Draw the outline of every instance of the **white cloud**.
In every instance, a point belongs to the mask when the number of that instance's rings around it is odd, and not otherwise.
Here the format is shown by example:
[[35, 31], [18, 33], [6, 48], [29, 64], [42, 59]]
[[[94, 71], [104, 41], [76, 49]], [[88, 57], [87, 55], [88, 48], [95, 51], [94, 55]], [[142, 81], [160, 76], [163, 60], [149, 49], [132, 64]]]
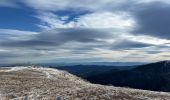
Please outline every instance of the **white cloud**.
[[[99, 12], [97, 13], [92, 13], [80, 16], [79, 17], [74, 19], [67, 23], [65, 23], [65, 21], [69, 16], [61, 16], [61, 17], [56, 15], [52, 13], [46, 13], [38, 16], [38, 17], [42, 22], [42, 24], [40, 25], [38, 25], [42, 28], [46, 28], [44, 29], [50, 28], [48, 29], [63, 28], [112, 28], [122, 30], [120, 29], [129, 30], [134, 27], [133, 26], [135, 23], [133, 19], [126, 13], [122, 12], [115, 14], [114, 14], [110, 12]], [[65, 20], [63, 20], [64, 17]]]
[[1, 40], [0, 41], [15, 40], [28, 40], [32, 38], [33, 38], [34, 35], [39, 33], [30, 31], [25, 31], [10, 29], [0, 29], [0, 34]]
[[121, 15], [117, 14], [114, 14], [110, 12], [98, 12], [100, 13], [95, 13], [89, 14], [82, 16], [81, 15], [78, 19], [77, 17], [77, 21], [76, 25], [79, 27], [100, 28], [112, 28], [121, 29], [125, 29], [133, 27], [134, 23], [133, 19], [130, 18], [130, 15], [126, 14], [128, 13], [120, 12]]
[[39, 14], [41, 15], [35, 16], [40, 19], [42, 23], [38, 25], [40, 28], [50, 30], [48, 29], [62, 28], [70, 28], [74, 26], [74, 22], [66, 23], [65, 25], [65, 20], [68, 19], [68, 16], [63, 16], [61, 17], [56, 15], [52, 13], [46, 13], [42, 12], [44, 13]]
[[147, 35], [135, 35], [128, 33], [124, 34], [120, 37], [123, 39], [126, 39], [139, 42], [152, 44], [155, 45], [167, 45], [167, 47], [169, 42], [170, 44], [170, 40], [166, 39], [159, 38]]

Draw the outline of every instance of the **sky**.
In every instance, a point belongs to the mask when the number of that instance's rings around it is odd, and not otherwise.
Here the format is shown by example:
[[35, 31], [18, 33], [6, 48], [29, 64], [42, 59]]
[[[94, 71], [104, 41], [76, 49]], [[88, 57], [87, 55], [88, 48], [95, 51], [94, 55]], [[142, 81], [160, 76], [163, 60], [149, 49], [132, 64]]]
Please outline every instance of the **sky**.
[[170, 60], [170, 0], [0, 0], [0, 63], [17, 63], [30, 62], [34, 63], [65, 62], [151, 62], [165, 60]]

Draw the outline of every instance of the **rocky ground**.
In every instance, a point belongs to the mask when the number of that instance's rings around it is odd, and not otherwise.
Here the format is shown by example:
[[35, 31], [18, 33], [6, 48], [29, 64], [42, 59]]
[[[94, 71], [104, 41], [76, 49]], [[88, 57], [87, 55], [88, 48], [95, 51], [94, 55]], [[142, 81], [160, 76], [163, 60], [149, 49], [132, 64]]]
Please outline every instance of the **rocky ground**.
[[27, 66], [29, 67], [18, 67], [0, 68], [0, 100], [53, 100], [170, 100], [170, 93], [158, 92], [154, 92], [142, 90], [133, 89], [116, 87], [110, 86], [106, 86], [94, 84], [92, 84], [66, 72], [54, 69], [37, 67]]

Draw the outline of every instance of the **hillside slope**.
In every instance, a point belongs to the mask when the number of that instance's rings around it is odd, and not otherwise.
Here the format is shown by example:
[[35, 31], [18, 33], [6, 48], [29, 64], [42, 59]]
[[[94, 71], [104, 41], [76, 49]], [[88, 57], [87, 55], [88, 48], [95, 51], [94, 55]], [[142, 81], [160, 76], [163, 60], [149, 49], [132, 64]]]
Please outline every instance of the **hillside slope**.
[[162, 62], [150, 63], [152, 64], [141, 65], [135, 68], [127, 70], [114, 70], [103, 73], [97, 75], [93, 75], [86, 78], [84, 78], [93, 83], [96, 83], [106, 85], [111, 84], [115, 86], [128, 87], [140, 89], [150, 90], [155, 91], [159, 91], [170, 92], [170, 62], [168, 61], [160, 61]]
[[159, 92], [154, 92], [142, 90], [133, 89], [116, 87], [110, 86], [106, 86], [94, 84], [92, 84], [81, 79], [73, 75], [66, 72], [54, 69], [48, 68], [23, 67], [12, 67], [8, 68], [0, 68], [0, 98], [3, 100], [7, 100], [11, 99], [18, 100], [33, 100], [31, 99], [39, 100], [43, 99], [44, 100], [152, 100], [150, 99], [159, 100], [166, 100], [170, 99], [170, 95], [169, 93]]

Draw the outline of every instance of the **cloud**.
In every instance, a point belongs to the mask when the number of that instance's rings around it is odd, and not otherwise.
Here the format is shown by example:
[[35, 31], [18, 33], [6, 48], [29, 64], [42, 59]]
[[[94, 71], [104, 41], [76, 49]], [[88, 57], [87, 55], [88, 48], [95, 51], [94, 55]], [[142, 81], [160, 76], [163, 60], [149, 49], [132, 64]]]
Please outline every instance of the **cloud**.
[[[72, 59], [81, 59], [85, 58], [85, 59], [90, 57], [94, 59], [107, 59], [113, 60], [117, 58], [117, 60], [115, 61], [122, 60], [128, 60], [127, 58], [125, 59], [122, 58], [128, 55], [132, 57], [134, 57], [134, 52], [131, 51], [137, 50], [135, 51], [141, 54], [137, 55], [139, 56], [145, 54], [142, 52], [146, 52], [149, 50], [154, 48], [151, 47], [156, 46], [156, 45], [148, 43], [145, 43], [146, 40], [140, 41], [136, 41], [140, 39], [134, 39], [125, 35], [118, 35], [114, 33], [112, 29], [82, 28], [58, 28], [60, 29], [56, 29], [40, 32], [33, 32], [25, 31], [1, 29], [2, 30], [6, 32], [2, 39], [0, 43], [1, 48], [0, 52], [0, 56], [2, 54], [1, 58], [4, 62], [4, 60], [16, 62], [19, 61], [26, 61], [24, 62], [30, 61], [34, 62], [52, 60], [58, 60], [65, 59], [66, 57], [72, 61], [74, 60]], [[167, 50], [167, 48], [161, 47], [162, 49]], [[159, 45], [164, 45], [166, 44], [162, 44], [163, 42]], [[149, 56], [150, 54], [146, 55]], [[12, 34], [10, 33], [13, 32]], [[168, 45], [166, 42], [165, 43]], [[157, 49], [158, 50], [159, 46]], [[114, 54], [117, 53], [116, 55]]]
[[120, 50], [126, 50], [135, 49], [139, 49], [137, 48], [141, 49], [145, 47], [153, 46], [155, 45], [151, 44], [135, 41], [129, 40], [118, 40], [120, 41], [115, 41], [117, 42], [113, 43], [112, 49], [113, 49], [117, 50], [115, 49]]
[[[128, 33], [133, 33], [141, 35], [146, 35], [155, 36], [161, 38], [169, 39], [169, 33], [170, 31], [168, 27], [170, 23], [169, 21], [169, 17], [170, 15], [168, 9], [170, 9], [169, 6], [170, 2], [166, 0], [143, 0], [139, 1], [133, 0], [128, 1], [124, 0], [115, 1], [111, 0], [100, 0], [97, 2], [94, 0], [88, 0], [83, 2], [83, 4], [81, 0], [61, 0], [63, 1], [57, 0], [34, 0], [14, 1], [10, 0], [4, 1], [4, 0], [0, 2], [3, 6], [4, 2], [8, 4], [18, 4], [18, 2], [22, 3], [21, 2], [30, 7], [36, 9], [37, 12], [42, 12], [35, 17], [39, 19], [40, 19], [41, 21], [42, 22], [37, 24], [40, 28], [45, 30], [48, 29], [48, 30], [58, 28], [71, 28], [75, 27], [86, 28], [114, 28], [118, 30], [124, 30]], [[84, 11], [88, 11], [91, 13], [81, 14], [83, 15], [74, 16], [74, 18], [70, 19], [71, 15], [66, 15], [62, 16], [56, 11], [67, 11], [68, 9], [71, 11], [78, 13], [80, 10], [80, 12]], [[131, 32], [128, 31], [131, 30]]]
[[[87, 28], [71, 28], [63, 29], [59, 28], [59, 29], [52, 30], [39, 33], [35, 34], [31, 39], [25, 40], [16, 40], [1, 42], [1, 45], [5, 46], [14, 47], [28, 47], [45, 46], [49, 47], [50, 46], [57, 46], [62, 45], [68, 42], [76, 42], [89, 43], [102, 42], [102, 40], [113, 37], [112, 36], [112, 35], [108, 30], [104, 30]], [[11, 36], [10, 37], [11, 39]]]
[[[91, 13], [89, 13], [82, 15], [77, 16], [72, 20], [68, 21], [66, 18], [66, 20], [62, 20], [63, 17], [69, 18], [71, 16], [59, 16], [56, 14], [52, 13], [48, 13], [41, 15], [37, 17], [43, 22], [37, 26], [43, 29], [64, 28], [80, 27], [87, 28], [113, 28], [117, 30], [125, 30], [127, 34], [128, 33], [132, 33], [140, 35], [146, 35], [161, 38], [168, 39], [170, 38], [169, 34], [170, 30], [168, 26], [169, 26], [170, 22], [169, 21], [170, 14], [168, 10], [170, 9], [169, 4], [170, 6], [170, 2], [169, 2], [165, 0], [162, 1], [158, 0], [156, 1], [152, 0], [148, 0], [136, 1], [132, 0], [128, 2], [124, 0], [118, 1], [120, 2], [115, 2], [114, 1], [115, 4], [111, 6], [110, 5], [106, 6], [104, 5], [108, 3], [112, 4], [113, 3], [113, 1], [108, 0], [108, 1], [99, 2], [101, 3], [100, 7], [102, 7], [102, 11], [98, 10]], [[83, 8], [88, 10], [89, 6], [90, 5], [88, 5]], [[129, 5], [127, 6], [122, 6], [124, 5]], [[113, 7], [117, 7], [117, 9], [115, 8]], [[74, 3], [74, 0], [73, 1], [72, 3]], [[66, 8], [67, 10], [67, 7], [63, 7]], [[76, 5], [75, 8], [77, 7], [78, 8]]]
[[0, 41], [15, 40], [28, 40], [34, 37], [35, 34], [39, 34], [37, 32], [27, 31], [18, 30], [12, 29], [0, 29]]
[[[32, 15], [41, 21], [35, 24], [40, 28], [40, 32], [34, 32], [21, 30], [7, 29], [0, 29], [0, 48], [1, 61], [9, 61], [13, 62], [22, 61], [26, 61], [30, 60], [34, 62], [43, 61], [52, 61], [59, 60], [57, 61], [68, 60], [72, 61], [77, 60], [86, 60], [90, 58], [94, 60], [98, 60], [117, 61], [126, 61], [153, 60], [166, 59], [165, 55], [169, 51], [170, 37], [169, 33], [170, 31], [168, 27], [170, 23], [169, 20], [170, 15], [169, 10], [169, 0], [139, 0], [141, 1], [133, 0], [98, 0], [96, 3], [96, 0], [84, 0], [86, 1], [78, 0], [16, 0], [4, 0], [0, 2], [0, 6], [11, 7], [17, 5], [25, 6], [29, 7], [36, 12], [37, 15]], [[160, 56], [159, 58], [156, 56]]]
[[[116, 14], [109, 12], [104, 12], [100, 13], [92, 13], [79, 16], [75, 18], [74, 19], [74, 20], [67, 21], [67, 18], [68, 20], [69, 16], [58, 16], [52, 13], [43, 13], [36, 17], [40, 19], [42, 23], [39, 25], [38, 26], [43, 29], [48, 29], [63, 28], [112, 28], [121, 30], [129, 30], [133, 27], [134, 23], [134, 21], [129, 14], [125, 13], [121, 13], [121, 15], [118, 13], [114, 13]], [[63, 18], [66, 18], [64, 21]]]
[[75, 22], [74, 21], [67, 23], [66, 22], [67, 18], [68, 20], [68, 16], [61, 16], [61, 17], [52, 13], [47, 12], [45, 13], [43, 12], [38, 15], [34, 17], [38, 18], [41, 22], [42, 23], [38, 24], [38, 28], [39, 27], [44, 30], [48, 30], [58, 28], [70, 28], [74, 26], [75, 24], [74, 25]]
[[133, 14], [134, 17], [136, 22], [136, 26], [133, 32], [137, 34], [148, 35], [157, 37], [161, 38], [170, 39], [170, 27], [169, 29], [170, 23], [170, 19], [169, 21], [170, 15], [170, 11], [169, 13], [170, 5], [168, 4], [167, 4], [159, 2], [155, 2], [151, 3], [143, 5], [139, 5], [139, 8], [136, 8]]
[[[61, 0], [63, 1], [59, 0], [47, 0], [49, 1], [45, 0], [24, 0], [24, 3], [29, 6], [35, 9], [41, 10], [44, 11], [56, 11], [70, 9], [76, 9], [89, 10], [93, 10], [91, 11], [96, 10], [102, 8], [103, 8], [107, 5], [111, 3], [112, 4], [113, 4], [112, 6], [116, 5], [114, 4], [116, 3], [120, 3], [116, 1], [113, 2], [112, 0], [98, 0], [97, 2], [94, 0], [89, 0], [83, 1], [83, 2], [82, 4], [82, 0]], [[125, 0], [121, 0], [119, 1], [123, 1]]]
[[148, 3], [157, 2], [170, 3], [168, 0], [139, 0], [141, 1], [133, 0], [102, 0], [98, 0], [97, 2], [94, 0], [87, 0], [82, 2], [82, 0], [51, 0], [23, 0], [20, 1], [24, 3], [28, 6], [35, 9], [43, 11], [61, 11], [69, 9], [69, 10], [73, 9], [80, 10], [86, 10], [94, 12], [103, 11], [114, 11], [124, 9], [122, 10], [130, 9], [128, 8], [135, 5], [133, 4], [139, 4], [143, 3], [148, 4]]

